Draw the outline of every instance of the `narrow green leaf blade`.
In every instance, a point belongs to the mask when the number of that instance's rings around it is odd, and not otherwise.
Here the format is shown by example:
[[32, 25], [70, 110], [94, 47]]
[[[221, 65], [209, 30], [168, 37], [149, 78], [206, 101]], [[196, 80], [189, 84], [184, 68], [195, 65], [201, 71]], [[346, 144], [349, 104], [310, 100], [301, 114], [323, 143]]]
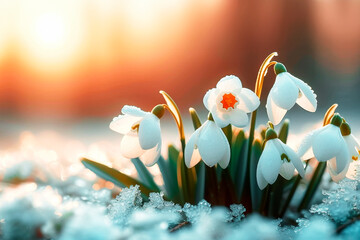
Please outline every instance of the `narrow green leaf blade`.
[[250, 163], [250, 183], [251, 199], [253, 210], [254, 211], [259, 211], [260, 209], [261, 200], [262, 192], [259, 188], [257, 183], [256, 174], [257, 167], [262, 151], [262, 146], [259, 140], [255, 140], [253, 145], [251, 162]]
[[290, 123], [289, 119], [285, 119], [283, 124], [282, 124], [281, 128], [279, 132], [279, 136], [278, 138], [284, 143], [286, 143], [289, 131], [289, 123]]
[[135, 159], [131, 159], [131, 161], [135, 167], [137, 171], [139, 177], [142, 182], [143, 182], [152, 189], [157, 190], [155, 191], [160, 192], [161, 191], [157, 184], [154, 181], [152, 174], [148, 171], [146, 167], [143, 163], [139, 158], [133, 158]]
[[155, 190], [148, 187], [143, 184], [137, 180], [120, 172], [119, 171], [99, 163], [85, 158], [84, 157], [81, 161], [85, 167], [92, 171], [93, 172], [98, 176], [106, 180], [111, 182], [120, 187], [129, 187], [132, 185], [139, 185], [139, 187], [142, 193], [148, 196], [151, 192], [155, 192]]

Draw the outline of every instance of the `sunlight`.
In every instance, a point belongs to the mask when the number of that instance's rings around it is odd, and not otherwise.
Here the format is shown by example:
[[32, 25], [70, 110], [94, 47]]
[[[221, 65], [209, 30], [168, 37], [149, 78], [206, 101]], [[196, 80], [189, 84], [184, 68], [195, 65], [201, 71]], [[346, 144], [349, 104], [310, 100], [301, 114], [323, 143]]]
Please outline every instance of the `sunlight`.
[[84, 18], [78, 4], [72, 4], [71, 1], [53, 2], [52, 3], [42, 0], [37, 0], [28, 4], [24, 1], [19, 12], [19, 23], [18, 27], [19, 43], [21, 49], [26, 63], [39, 70], [44, 71], [61, 71], [65, 70], [73, 65], [79, 55], [81, 48], [81, 44], [84, 37], [84, 26], [83, 22]]

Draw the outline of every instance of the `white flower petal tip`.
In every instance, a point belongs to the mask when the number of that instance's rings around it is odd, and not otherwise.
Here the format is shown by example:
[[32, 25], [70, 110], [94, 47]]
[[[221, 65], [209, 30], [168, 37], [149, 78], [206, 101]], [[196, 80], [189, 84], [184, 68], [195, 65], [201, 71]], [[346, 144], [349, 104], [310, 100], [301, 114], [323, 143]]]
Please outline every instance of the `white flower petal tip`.
[[[316, 95], [310, 86], [301, 80], [288, 73], [284, 67], [277, 74], [275, 82], [269, 93], [267, 100], [266, 106], [269, 119], [276, 125], [281, 122], [282, 119], [286, 113], [286, 111], [291, 109], [296, 103], [304, 109], [310, 112], [315, 112], [317, 107]], [[278, 68], [276, 63], [275, 70]]]
[[150, 112], [145, 112], [139, 108], [132, 106], [125, 105], [122, 109], [123, 115], [114, 118], [109, 127], [113, 130], [124, 135], [120, 147], [120, 151], [125, 158], [136, 158], [138, 157], [148, 166], [154, 165], [159, 158], [161, 153], [161, 131], [159, 118]]
[[208, 120], [192, 134], [185, 148], [185, 163], [188, 168], [190, 168], [194, 166], [202, 159], [207, 166], [211, 167], [218, 163], [222, 168], [226, 168], [228, 166], [230, 159], [230, 146], [224, 133], [213, 121]]
[[265, 188], [269, 184], [273, 184], [276, 180], [279, 174], [286, 179], [290, 180], [294, 175], [295, 168], [302, 178], [305, 174], [303, 165], [300, 159], [296, 153], [289, 147], [285, 144], [281, 142], [278, 138], [268, 139], [264, 149], [260, 157], [257, 168], [257, 181], [258, 185], [261, 190]]
[[249, 113], [256, 110], [260, 104], [260, 101], [257, 95], [249, 89], [243, 88], [240, 79], [235, 76], [231, 75], [223, 78], [217, 83], [216, 88], [211, 89], [204, 95], [203, 102], [206, 108], [212, 113], [215, 123], [221, 128], [231, 124], [237, 127], [245, 127], [248, 123], [248, 118], [247, 113]]

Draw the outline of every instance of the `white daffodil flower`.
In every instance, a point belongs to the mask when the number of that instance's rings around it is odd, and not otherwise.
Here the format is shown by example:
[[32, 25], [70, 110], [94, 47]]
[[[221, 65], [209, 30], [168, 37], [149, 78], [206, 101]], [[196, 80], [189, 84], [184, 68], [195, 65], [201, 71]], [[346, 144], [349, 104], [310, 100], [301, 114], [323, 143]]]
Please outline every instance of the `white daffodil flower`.
[[[350, 156], [346, 142], [343, 137], [340, 130], [340, 126], [342, 122], [342, 118], [339, 114], [335, 114], [332, 119], [330, 124], [326, 125], [321, 128], [314, 131], [307, 135], [302, 142], [298, 150], [298, 155], [302, 158], [309, 150], [311, 155], [307, 154], [306, 155], [313, 156], [319, 161], [322, 162], [328, 161], [329, 170], [333, 172], [331, 175], [334, 176], [339, 174], [343, 171], [348, 169], [349, 164]], [[333, 178], [334, 182], [338, 179]]]
[[295, 168], [302, 178], [305, 174], [305, 173], [303, 164], [298, 155], [287, 145], [277, 138], [275, 131], [270, 128], [266, 131], [266, 140], [265, 147], [261, 155], [258, 163], [256, 176], [258, 185], [261, 190], [265, 188], [269, 184], [273, 184], [276, 180], [279, 174], [286, 179], [290, 180], [294, 175]]
[[125, 105], [121, 110], [122, 114], [114, 118], [110, 125], [110, 129], [124, 135], [121, 142], [120, 151], [123, 156], [130, 159], [139, 157], [145, 164], [147, 166], [151, 166], [156, 163], [156, 162], [160, 156], [161, 150], [161, 140], [160, 119], [164, 113], [164, 109], [162, 105], [156, 106], [150, 114], [150, 112], [146, 112], [137, 107]]
[[248, 123], [248, 118], [247, 114], [257, 109], [260, 103], [259, 99], [254, 92], [246, 88], [242, 88], [242, 84], [239, 78], [232, 75], [224, 77], [217, 83], [216, 87], [208, 91], [204, 97], [203, 102], [208, 111], [211, 112], [215, 122], [220, 128], [223, 128], [230, 124], [231, 124], [237, 127], [245, 127]]
[[185, 147], [185, 163], [188, 168], [190, 168], [194, 166], [202, 159], [207, 166], [211, 167], [218, 163], [223, 169], [227, 167], [229, 163], [230, 159], [230, 146], [226, 137], [221, 128], [216, 125], [214, 121], [208, 119], [204, 124], [195, 131], [191, 136]]
[[346, 167], [345, 166], [344, 170], [339, 173], [336, 172], [336, 163], [334, 159], [332, 159], [328, 162], [329, 172], [332, 178], [335, 182], [339, 182], [341, 180], [346, 177], [350, 179], [355, 179], [356, 176], [359, 163], [357, 160], [359, 159], [360, 155], [360, 146], [359, 142], [353, 134], [351, 134], [351, 129], [348, 123], [344, 122], [345, 123], [342, 123], [340, 127], [341, 133], [346, 143], [348, 152], [349, 152], [349, 157], [350, 157]]
[[274, 84], [269, 93], [267, 100], [266, 107], [268, 116], [270, 121], [275, 125], [279, 124], [288, 110], [290, 110], [296, 103], [304, 109], [311, 112], [315, 112], [317, 107], [317, 103], [316, 96], [310, 86], [301, 80], [288, 73], [284, 65], [280, 63], [276, 63], [274, 68], [276, 75], [276, 79]]

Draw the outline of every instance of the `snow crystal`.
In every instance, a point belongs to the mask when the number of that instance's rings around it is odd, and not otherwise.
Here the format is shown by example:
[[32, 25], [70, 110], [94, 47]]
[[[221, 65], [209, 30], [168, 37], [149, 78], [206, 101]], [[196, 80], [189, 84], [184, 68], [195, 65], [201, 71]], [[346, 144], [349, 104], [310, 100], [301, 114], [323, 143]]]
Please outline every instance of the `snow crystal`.
[[191, 223], [195, 223], [199, 220], [201, 216], [210, 214], [211, 212], [211, 206], [206, 200], [202, 200], [196, 205], [192, 205], [188, 203], [185, 204], [183, 208], [183, 212], [184, 212], [186, 216], [188, 221]]
[[105, 214], [106, 207], [101, 207], [94, 205], [85, 204], [81, 204], [75, 211], [73, 215], [70, 219], [65, 225], [58, 240], [113, 240], [118, 239], [119, 234], [119, 230], [112, 224], [109, 218]]
[[230, 211], [228, 213], [228, 221], [234, 222], [236, 223], [241, 221], [245, 216], [244, 214], [246, 210], [244, 206], [241, 204], [233, 204], [231, 205], [230, 206]]
[[360, 210], [359, 206], [360, 202], [360, 193], [357, 189], [358, 183], [359, 182], [346, 179], [340, 182], [340, 183], [335, 185], [335, 190], [323, 191], [323, 193], [326, 197], [321, 204], [315, 205], [311, 207], [310, 212], [315, 214], [319, 214], [330, 218], [336, 222], [336, 223], [340, 224], [351, 218], [360, 215]]
[[129, 187], [131, 188], [123, 188], [120, 194], [113, 200], [111, 200], [110, 204], [108, 207], [109, 216], [115, 224], [116, 224], [122, 227], [126, 226], [128, 222], [128, 220], [133, 211], [139, 209], [142, 205], [142, 199], [140, 190], [138, 185], [134, 186]]

